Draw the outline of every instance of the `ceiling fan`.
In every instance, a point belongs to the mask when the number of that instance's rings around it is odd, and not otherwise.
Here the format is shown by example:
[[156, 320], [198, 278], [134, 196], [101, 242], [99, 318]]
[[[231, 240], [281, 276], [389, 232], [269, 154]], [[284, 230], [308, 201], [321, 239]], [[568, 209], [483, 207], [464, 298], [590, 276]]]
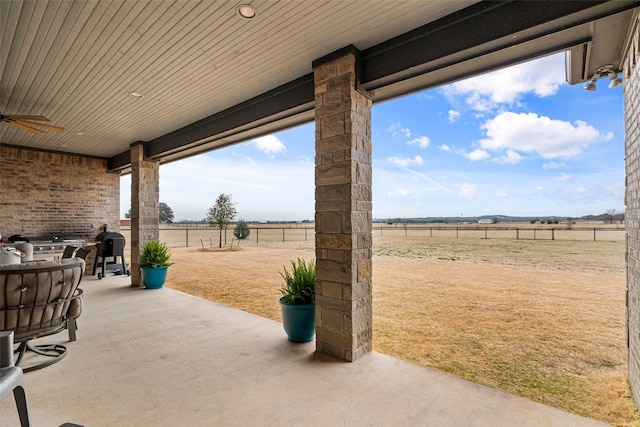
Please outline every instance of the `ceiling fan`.
[[50, 122], [50, 120], [45, 117], [41, 116], [19, 115], [4, 115], [0, 114], [0, 122], [5, 122], [9, 124], [34, 133], [37, 134], [42, 134], [46, 131], [36, 128], [38, 127], [59, 132], [63, 132], [64, 128], [38, 122]]

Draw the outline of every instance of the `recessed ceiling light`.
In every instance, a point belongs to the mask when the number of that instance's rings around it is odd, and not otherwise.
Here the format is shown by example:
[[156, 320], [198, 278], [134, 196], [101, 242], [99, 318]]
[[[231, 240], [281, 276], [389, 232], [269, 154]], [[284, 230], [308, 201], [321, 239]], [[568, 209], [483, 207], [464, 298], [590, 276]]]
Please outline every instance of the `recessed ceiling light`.
[[139, 97], [137, 98], [144, 96], [140, 93], [136, 92], [130, 92], [129, 95], [133, 97]]
[[82, 136], [86, 135], [86, 133], [82, 132], [78, 132], [75, 134]]
[[251, 5], [246, 4], [242, 4], [237, 7], [236, 11], [241, 17], [246, 19], [250, 19], [254, 18], [257, 14], [257, 10]]

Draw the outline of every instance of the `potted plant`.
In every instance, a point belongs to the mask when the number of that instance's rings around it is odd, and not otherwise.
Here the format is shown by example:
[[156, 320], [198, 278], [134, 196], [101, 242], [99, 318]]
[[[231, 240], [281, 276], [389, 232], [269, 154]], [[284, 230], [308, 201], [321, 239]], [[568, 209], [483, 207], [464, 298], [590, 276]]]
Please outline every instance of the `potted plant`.
[[313, 260], [308, 261], [298, 258], [297, 261], [291, 261], [291, 272], [283, 265], [284, 272], [279, 273], [285, 281], [284, 286], [280, 289], [282, 296], [279, 301], [282, 315], [283, 325], [290, 341], [295, 342], [307, 342], [312, 340], [315, 334], [315, 295], [316, 267]]
[[166, 280], [167, 272], [168, 267], [173, 264], [168, 262], [170, 258], [170, 251], [164, 242], [154, 241], [145, 242], [140, 258], [140, 264], [142, 276], [142, 281], [146, 288], [153, 289], [161, 288], [164, 284]]

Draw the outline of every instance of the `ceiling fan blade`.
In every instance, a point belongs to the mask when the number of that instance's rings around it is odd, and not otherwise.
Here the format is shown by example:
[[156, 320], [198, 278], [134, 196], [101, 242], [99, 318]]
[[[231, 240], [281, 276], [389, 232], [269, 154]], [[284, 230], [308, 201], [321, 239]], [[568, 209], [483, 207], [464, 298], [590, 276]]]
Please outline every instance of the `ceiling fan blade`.
[[24, 125], [29, 126], [36, 126], [56, 131], [61, 132], [63, 132], [65, 129], [61, 127], [44, 124], [38, 123], [34, 123], [24, 120], [14, 120], [14, 122], [18, 122]]
[[9, 124], [23, 129], [37, 134], [44, 134], [45, 132], [39, 129], [26, 125], [23, 124], [19, 122], [13, 120], [6, 122]]
[[4, 115], [4, 117], [7, 117], [11, 119], [18, 120], [28, 120], [41, 121], [50, 122], [50, 120], [43, 116], [39, 116], [21, 115]]

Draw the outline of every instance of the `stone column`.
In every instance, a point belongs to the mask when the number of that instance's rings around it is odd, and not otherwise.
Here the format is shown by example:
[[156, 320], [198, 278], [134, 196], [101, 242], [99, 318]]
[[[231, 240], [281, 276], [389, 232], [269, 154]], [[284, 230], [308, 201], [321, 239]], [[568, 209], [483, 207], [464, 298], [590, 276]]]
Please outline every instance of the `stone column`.
[[316, 256], [317, 270], [316, 293], [316, 350], [349, 361], [354, 361], [371, 350], [372, 334], [372, 173], [371, 150], [371, 98], [357, 88], [357, 63], [358, 51], [352, 46], [313, 62], [315, 85], [315, 144]]
[[131, 285], [135, 287], [143, 287], [140, 270], [140, 254], [144, 245], [147, 241], [159, 239], [159, 162], [144, 160], [144, 143], [136, 143], [131, 146], [131, 163], [132, 167], [131, 190], [131, 240], [130, 244], [131, 254]]

